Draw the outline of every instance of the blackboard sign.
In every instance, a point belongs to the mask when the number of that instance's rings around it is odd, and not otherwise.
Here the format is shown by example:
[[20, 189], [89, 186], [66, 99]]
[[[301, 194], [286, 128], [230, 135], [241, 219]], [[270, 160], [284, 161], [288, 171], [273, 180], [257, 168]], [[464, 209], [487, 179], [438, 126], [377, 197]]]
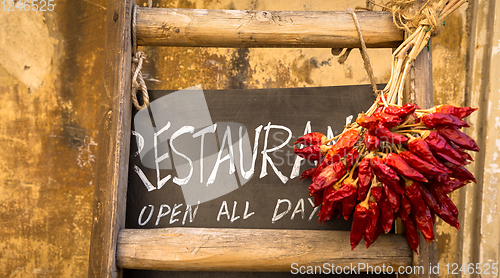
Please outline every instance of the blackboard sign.
[[[299, 181], [301, 171], [314, 167], [314, 163], [297, 158], [293, 152], [293, 144], [297, 138], [310, 131], [319, 131], [330, 137], [340, 134], [347, 123], [354, 122], [359, 113], [368, 109], [375, 99], [370, 87], [364, 85], [312, 88], [213, 90], [203, 91], [200, 86], [178, 91], [150, 91], [150, 108], [133, 113], [126, 216], [126, 228], [139, 229], [178, 227], [240, 228], [314, 230], [321, 229], [350, 230], [350, 221], [335, 219], [323, 225], [318, 225], [317, 208], [313, 208], [313, 199], [308, 196], [309, 180]], [[131, 274], [141, 271], [126, 271]]]

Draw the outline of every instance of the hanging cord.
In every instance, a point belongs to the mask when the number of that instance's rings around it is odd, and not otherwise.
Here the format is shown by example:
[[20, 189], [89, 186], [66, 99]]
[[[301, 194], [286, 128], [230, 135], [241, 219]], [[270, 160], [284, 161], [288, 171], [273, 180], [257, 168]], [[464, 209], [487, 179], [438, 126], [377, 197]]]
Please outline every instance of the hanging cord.
[[[367, 51], [366, 45], [361, 31], [359, 22], [355, 12], [352, 8], [348, 8], [347, 10], [351, 15], [355, 24], [361, 44], [360, 53], [363, 60], [365, 69], [369, 77], [372, 89], [376, 94], [378, 92], [376, 79], [373, 72], [370, 61]], [[339, 57], [338, 61], [341, 65], [346, 61], [352, 49], [353, 48], [347, 48], [343, 54]], [[342, 49], [332, 49], [332, 54], [338, 56], [342, 51]]]
[[[132, 49], [133, 53], [132, 62], [132, 88], [131, 93], [132, 101], [137, 110], [139, 110], [149, 105], [149, 97], [147, 88], [142, 72], [143, 62], [146, 58], [146, 54], [142, 51], [138, 51], [137, 46], [137, 29], [136, 18], [137, 10], [138, 6], [136, 4], [133, 9], [132, 20], [132, 31], [133, 35], [132, 42]], [[141, 106], [137, 98], [137, 91], [141, 88], [142, 94], [143, 103]], [[152, 4], [152, 0], [149, 0], [148, 4], [151, 8]]]

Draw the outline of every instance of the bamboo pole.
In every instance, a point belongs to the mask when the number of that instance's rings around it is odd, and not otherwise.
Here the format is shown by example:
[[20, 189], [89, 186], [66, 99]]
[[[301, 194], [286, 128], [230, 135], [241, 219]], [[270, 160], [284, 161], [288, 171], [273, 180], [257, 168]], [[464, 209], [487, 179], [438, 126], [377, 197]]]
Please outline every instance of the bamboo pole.
[[[137, 12], [137, 31], [138, 45], [147, 46], [219, 47], [297, 47], [308, 48], [357, 48], [361, 46], [352, 16], [347, 12], [267, 11], [241, 10], [172, 9], [162, 8], [139, 8]], [[396, 28], [389, 12], [373, 12], [362, 11], [356, 12], [367, 47], [372, 48], [386, 48], [397, 47], [403, 39], [403, 32]]]

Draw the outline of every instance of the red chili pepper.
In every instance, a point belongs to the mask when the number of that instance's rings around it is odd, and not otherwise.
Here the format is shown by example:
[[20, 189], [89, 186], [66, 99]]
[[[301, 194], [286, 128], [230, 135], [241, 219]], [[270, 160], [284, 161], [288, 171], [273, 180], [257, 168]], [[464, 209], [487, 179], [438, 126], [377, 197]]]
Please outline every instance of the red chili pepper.
[[374, 135], [375, 135], [382, 141], [391, 143], [396, 144], [404, 144], [408, 142], [408, 138], [404, 136], [390, 131], [385, 127], [379, 127], [375, 129], [374, 130]]
[[365, 232], [365, 242], [367, 246], [367, 249], [383, 232], [384, 234], [384, 230], [383, 230], [381, 217], [379, 217], [379, 221], [377, 222], [377, 226], [375, 231], [373, 235], [371, 234], [367, 235]]
[[419, 109], [417, 105], [412, 103], [408, 103], [400, 107], [396, 107], [392, 106], [385, 107], [384, 112], [391, 115], [395, 115], [401, 118], [405, 118], [407, 116], [411, 114], [413, 114], [416, 109]]
[[[318, 195], [321, 194], [323, 198], [322, 199], [322, 205], [318, 213], [319, 219], [318, 218], [319, 224], [325, 223], [331, 219], [335, 213], [339, 210], [338, 203], [333, 202], [329, 202], [325, 197], [327, 195], [331, 193], [334, 189], [330, 186], [318, 193]], [[315, 197], [316, 199], [316, 194]]]
[[410, 215], [410, 214], [412, 210], [412, 206], [411, 202], [408, 197], [404, 196], [402, 196], [401, 199], [401, 208], [404, 212], [406, 215]]
[[458, 146], [464, 149], [479, 152], [479, 148], [475, 140], [470, 137], [456, 128], [450, 127], [441, 127], [436, 129], [437, 133], [444, 137], [446, 140], [451, 141]]
[[423, 199], [422, 198], [419, 183], [411, 180], [406, 179], [408, 180], [405, 180], [405, 194], [411, 202], [415, 210], [425, 210], [426, 205]]
[[384, 164], [383, 163], [381, 159], [377, 157], [376, 157], [372, 159], [372, 161], [374, 172], [380, 182], [387, 186], [399, 194], [402, 195], [404, 194], [404, 190], [400, 187], [399, 182], [399, 178], [396, 172], [393, 170], [388, 166]]
[[447, 207], [450, 212], [456, 217], [457, 217], [459, 212], [457, 207], [444, 191], [443, 187], [439, 184], [432, 185], [434, 184], [434, 180], [433, 183], [430, 183], [430, 188], [431, 194], [433, 194], [438, 200], [441, 206], [441, 208]]
[[412, 218], [406, 216], [404, 211], [400, 211], [399, 214], [406, 229], [405, 233], [407, 240], [407, 241], [412, 249], [413, 250], [418, 254], [418, 250], [419, 240], [417, 229], [415, 224]]
[[346, 174], [347, 170], [343, 163], [340, 161], [333, 164], [326, 166], [321, 172], [314, 180], [309, 187], [309, 193], [311, 197], [321, 190], [333, 184], [342, 178]]
[[367, 203], [363, 202], [356, 206], [354, 213], [353, 218], [350, 235], [350, 240], [352, 251], [356, 247], [363, 236], [366, 229], [366, 227], [369, 222], [370, 216], [369, 207]]
[[294, 143], [294, 144], [311, 145], [325, 145], [326, 143], [325, 141], [328, 139], [323, 133], [319, 132], [310, 132], [297, 139]]
[[382, 194], [382, 196], [378, 202], [377, 202], [380, 209], [382, 226], [385, 233], [389, 233], [392, 227], [394, 220], [394, 214], [390, 204], [385, 194]]
[[390, 129], [400, 124], [401, 124], [402, 120], [400, 117], [393, 115], [392, 115], [385, 113], [381, 112], [383, 113], [374, 113], [373, 116], [379, 119], [380, 122], [379, 125], [387, 128]]
[[304, 171], [303, 172], [300, 177], [300, 180], [310, 178], [312, 178], [316, 170], [317, 170], [315, 166], [314, 168], [308, 169]]
[[376, 185], [371, 187], [371, 196], [373, 196], [378, 203], [382, 197], [383, 191], [383, 189], [382, 184], [378, 184]]
[[315, 180], [328, 165], [329, 165], [334, 163], [326, 163], [324, 160], [324, 156], [322, 161], [318, 163], [317, 164], [315, 168], [316, 169], [314, 173], [313, 172], [312, 181], [313, 183]]
[[437, 167], [436, 166], [421, 159], [416, 155], [409, 151], [404, 151], [400, 153], [399, 152], [399, 156], [405, 160], [409, 165], [421, 173], [428, 176], [433, 176], [443, 174], [446, 172], [444, 170]]
[[319, 192], [318, 194], [321, 193], [322, 195], [322, 203], [325, 203], [330, 202], [327, 197], [329, 195], [335, 191], [336, 190], [333, 186], [329, 186]]
[[373, 151], [378, 149], [380, 146], [380, 139], [374, 135], [369, 131], [367, 131], [363, 136], [363, 142], [365, 146], [369, 151]]
[[321, 190], [315, 195], [314, 196], [314, 207], [316, 207], [322, 204], [324, 195], [324, 191], [326, 190]]
[[427, 143], [423, 139], [419, 138], [412, 138], [408, 143], [408, 148], [410, 151], [426, 161], [431, 163], [438, 167], [441, 170], [448, 173], [452, 173], [447, 168], [434, 157], [434, 155], [431, 150]]
[[399, 174], [414, 180], [423, 182], [427, 182], [427, 179], [415, 169], [410, 167], [405, 161], [405, 160], [398, 155], [394, 153], [391, 153], [387, 154], [384, 160], [386, 164], [396, 171]]
[[462, 166], [458, 166], [448, 162], [443, 163], [453, 172], [449, 175], [452, 177], [458, 179], [462, 181], [473, 181], [477, 184], [477, 181], [472, 173]]
[[343, 135], [341, 136], [333, 147], [329, 149], [322, 164], [324, 163], [326, 167], [326, 165], [337, 162], [342, 158], [346, 156], [355, 144], [360, 138], [359, 131], [351, 129], [343, 133]]
[[319, 218], [318, 217], [319, 224], [323, 224], [330, 220], [333, 216], [335, 212], [338, 208], [337, 203], [331, 202], [325, 202], [327, 203], [323, 203], [318, 214]]
[[427, 187], [422, 184], [418, 183], [417, 182], [417, 186], [418, 186], [420, 190], [421, 196], [425, 203], [429, 208], [435, 212], [439, 211], [439, 208], [440, 206], [436, 198], [431, 193], [427, 188]]
[[441, 208], [444, 209], [444, 207], [447, 207], [454, 217], [458, 218], [459, 213], [458, 209], [451, 199], [446, 195], [443, 195], [442, 200]]
[[432, 225], [434, 228], [436, 221], [436, 215], [429, 207], [430, 214], [431, 212]]
[[318, 145], [323, 144], [323, 143], [327, 138], [325, 135], [319, 132], [314, 132], [306, 134], [305, 135], [296, 140], [294, 144], [300, 144], [298, 143], [305, 145]]
[[469, 161], [474, 161], [474, 160], [471, 155], [463, 150], [456, 147], [454, 149], [461, 155], [464, 160]]
[[384, 185], [383, 187], [384, 191], [384, 193], [386, 196], [393, 211], [396, 212], [399, 210], [400, 204], [400, 195], [397, 194], [392, 190], [388, 187]]
[[460, 231], [458, 219], [449, 211], [447, 207], [443, 209], [442, 209], [437, 200], [431, 192], [423, 185], [422, 184], [418, 184], [419, 186], [422, 198], [425, 202], [428, 207], [433, 211], [442, 219], [447, 223], [454, 227], [456, 227]]
[[442, 206], [438, 208], [438, 211], [435, 211], [436, 215], [437, 215], [444, 221], [453, 227], [454, 227], [458, 230], [460, 230], [459, 222], [457, 216], [453, 215], [453, 214], [449, 209], [448, 207], [443, 205], [444, 206]]
[[384, 111], [385, 107], [383, 103], [381, 102], [380, 101], [379, 105], [374, 112], [375, 113], [382, 113]]
[[379, 118], [373, 116], [359, 115], [356, 121], [360, 126], [365, 128], [369, 130], [373, 130], [379, 126], [380, 120]]
[[468, 116], [475, 111], [479, 109], [478, 108], [464, 107], [457, 107], [449, 105], [440, 105], [436, 107], [435, 108], [436, 111], [441, 113], [454, 115], [454, 116], [459, 118], [463, 118]]
[[368, 158], [363, 158], [359, 164], [358, 169], [358, 196], [357, 200], [361, 201], [365, 199], [372, 180], [374, 174], [373, 173], [371, 165], [371, 160]]
[[426, 126], [427, 127], [431, 129], [444, 126], [459, 128], [464, 127], [471, 127], [468, 123], [453, 115], [441, 113], [430, 113], [425, 115], [421, 118], [423, 122]]
[[465, 163], [465, 159], [450, 146], [444, 138], [437, 133], [429, 130], [424, 132], [423, 136], [424, 140], [435, 155], [439, 157], [456, 165], [462, 165]]
[[364, 233], [364, 237], [367, 248], [374, 242], [376, 238], [377, 230], [383, 230], [378, 228], [381, 227], [381, 221], [379, 220], [380, 210], [377, 203], [373, 200], [369, 200], [369, 206], [370, 218]]
[[446, 194], [448, 194], [468, 184], [468, 182], [466, 181], [461, 180], [457, 179], [451, 179], [447, 181], [446, 186], [446, 187], [443, 192]]
[[345, 220], [348, 220], [352, 213], [356, 205], [356, 193], [343, 199], [342, 200], [342, 214]]
[[428, 206], [424, 206], [424, 210], [420, 210], [414, 209], [412, 215], [414, 220], [417, 226], [421, 232], [423, 236], [428, 243], [433, 241], [435, 239], [434, 234], [434, 221]]
[[353, 183], [352, 179], [347, 178], [343, 183], [339, 190], [334, 191], [329, 194], [326, 198], [328, 201], [335, 202], [340, 201], [345, 198], [349, 197], [353, 195], [356, 195], [357, 191], [357, 189], [353, 184]]
[[346, 168], [349, 169], [354, 165], [356, 161], [359, 154], [359, 150], [352, 148], [346, 156], [345, 160], [346, 162]]
[[294, 146], [294, 150], [293, 148], [295, 154], [305, 159], [312, 161], [316, 161], [320, 159], [321, 159], [321, 151], [320, 146], [314, 145], [313, 146], [309, 146], [299, 149]]

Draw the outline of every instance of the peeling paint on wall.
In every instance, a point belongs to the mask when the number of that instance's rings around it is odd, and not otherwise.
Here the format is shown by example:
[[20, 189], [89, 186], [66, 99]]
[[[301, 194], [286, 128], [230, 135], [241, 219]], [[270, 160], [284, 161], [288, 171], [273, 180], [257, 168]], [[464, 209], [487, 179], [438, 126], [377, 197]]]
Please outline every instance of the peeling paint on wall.
[[[0, 102], [4, 108], [0, 112], [0, 144], [4, 146], [0, 164], [0, 218], [4, 222], [0, 227], [0, 267], [2, 274], [11, 277], [87, 277], [87, 272], [94, 180], [98, 114], [102, 77], [106, 0], [87, 0], [81, 1], [57, 0], [55, 12], [40, 13], [36, 12], [0, 12]], [[145, 63], [145, 76], [149, 89], [180, 89], [199, 84], [205, 89], [303, 87], [366, 84], [370, 83], [357, 49], [352, 52], [346, 63], [340, 65], [328, 49], [255, 49], [143, 47], [148, 57]], [[449, 17], [440, 36], [433, 39], [434, 99], [436, 104], [445, 103], [460, 105], [465, 101], [465, 71], [467, 51], [466, 12], [465, 8]], [[183, 8], [342, 11], [349, 7], [364, 6], [365, 0], [346, 1], [302, 0], [298, 1], [230, 0], [154, 0], [154, 7]], [[437, 231], [439, 264], [459, 262], [459, 233], [438, 220]], [[381, 84], [390, 78], [391, 49], [369, 49], [369, 55], [376, 78]], [[498, 172], [498, 154], [492, 156], [487, 170], [493, 174]], [[492, 127], [500, 129], [500, 118], [492, 113]], [[485, 223], [495, 223], [494, 211], [487, 213]], [[458, 200], [466, 197], [464, 192], [452, 194], [452, 200]], [[500, 47], [497, 41], [491, 53], [498, 54]], [[463, 207], [459, 210], [464, 214], [470, 213], [471, 207]], [[480, 85], [472, 84], [475, 93], [480, 92]], [[489, 182], [493, 182], [496, 176], [488, 176]], [[146, 6], [146, 1], [140, 0], [139, 5]], [[493, 196], [496, 192], [484, 191]], [[470, 122], [477, 122], [473, 115]]]
[[50, 71], [53, 59], [55, 40], [49, 36], [49, 31], [45, 22], [45, 14], [36, 12], [24, 12], [21, 17], [18, 12], [10, 12], [1, 10], [0, 13], [0, 39], [0, 65], [10, 74], [15, 78], [21, 81], [31, 92], [35, 92], [42, 85], [45, 78]]

